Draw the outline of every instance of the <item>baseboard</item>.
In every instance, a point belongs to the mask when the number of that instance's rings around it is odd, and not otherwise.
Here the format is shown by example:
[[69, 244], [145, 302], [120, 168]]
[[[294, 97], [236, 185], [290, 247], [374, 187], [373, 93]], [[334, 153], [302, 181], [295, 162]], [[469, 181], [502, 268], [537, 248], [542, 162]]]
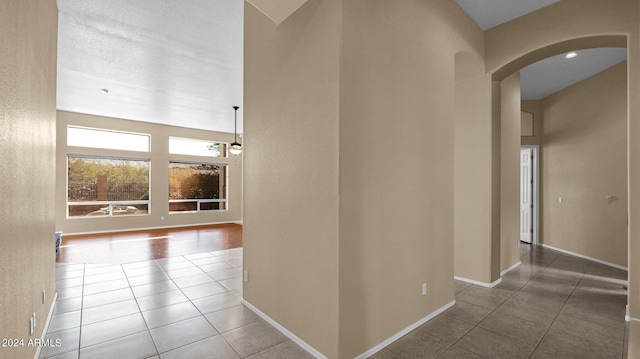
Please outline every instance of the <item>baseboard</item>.
[[493, 288], [494, 287], [502, 282], [502, 278], [500, 278], [495, 281], [491, 283], [482, 282], [462, 277], [456, 276], [454, 276], [454, 279], [468, 283], [485, 287], [489, 288]]
[[567, 254], [595, 262], [612, 267], [626, 271], [628, 271], [628, 267], [623, 266], [602, 260], [584, 255], [576, 253], [566, 250], [551, 246], [546, 244], [542, 244], [543, 247], [547, 248]]
[[234, 221], [225, 221], [221, 222], [217, 222], [203, 223], [194, 224], [174, 225], [151, 227], [134, 228], [105, 230], [85, 232], [64, 232], [64, 236], [89, 235], [93, 234], [110, 233], [130, 232], [135, 231], [142, 231], [160, 229], [174, 228], [191, 227], [204, 226], [222, 224], [237, 224], [242, 225], [242, 222]]
[[519, 261], [518, 262], [501, 272], [500, 275], [501, 277], [508, 273], [509, 272], [520, 266], [522, 263], [523, 262]]
[[[55, 293], [52, 300], [52, 301], [46, 322], [45, 322], [41, 336], [40, 340], [44, 341], [47, 332], [49, 327], [54, 310], [58, 295], [57, 291]], [[38, 344], [36, 351], [34, 358], [34, 359], [38, 359], [40, 357], [42, 346]]]
[[432, 319], [436, 316], [455, 305], [455, 299], [442, 307], [433, 312], [421, 319], [405, 328], [374, 347], [359, 355], [354, 359], [364, 359], [369, 357], [375, 354], [410, 332], [415, 329]]
[[626, 315], [625, 316], [625, 321], [627, 322], [636, 321], [640, 321], [640, 319], [631, 317], [632, 316]]
[[[455, 305], [455, 299], [447, 304], [407, 327], [387, 339], [379, 344], [356, 357], [355, 359], [363, 359], [368, 358], [418, 327]], [[264, 313], [244, 299], [242, 299], [241, 303], [277, 329], [286, 336], [313, 356], [319, 359], [328, 359], [324, 355], [295, 335]]]
[[278, 330], [310, 354], [316, 358], [321, 359], [326, 359], [328, 358], [298, 337], [274, 320], [254, 306], [248, 302], [244, 298], [240, 301], [244, 306], [251, 310]]

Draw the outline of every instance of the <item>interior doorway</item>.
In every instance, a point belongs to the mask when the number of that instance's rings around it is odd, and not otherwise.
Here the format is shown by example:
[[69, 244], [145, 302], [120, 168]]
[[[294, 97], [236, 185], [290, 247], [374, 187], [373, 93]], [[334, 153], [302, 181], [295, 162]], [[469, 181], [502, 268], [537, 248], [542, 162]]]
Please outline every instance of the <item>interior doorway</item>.
[[528, 145], [526, 146], [521, 146], [520, 153], [520, 241], [529, 244], [539, 244], [539, 239], [538, 217], [539, 209], [539, 145]]

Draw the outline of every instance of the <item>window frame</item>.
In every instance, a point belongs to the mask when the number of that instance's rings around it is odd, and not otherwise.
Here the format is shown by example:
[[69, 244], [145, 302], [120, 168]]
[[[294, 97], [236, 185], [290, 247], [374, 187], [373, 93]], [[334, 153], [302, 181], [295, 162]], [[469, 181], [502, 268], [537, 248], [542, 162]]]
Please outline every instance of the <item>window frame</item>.
[[[87, 148], [99, 150], [113, 151], [111, 150], [120, 151], [127, 151], [134, 152], [147, 153], [151, 152], [151, 135], [147, 133], [140, 133], [136, 132], [115, 130], [102, 128], [82, 126], [71, 125], [67, 125], [66, 142], [67, 147], [83, 148]], [[141, 150], [125, 148], [125, 149], [114, 147], [83, 146], [79, 145], [69, 144], [69, 130], [71, 129], [88, 130], [92, 131], [109, 133], [129, 135], [146, 137], [147, 139], [146, 150]]]
[[[167, 186], [168, 192], [168, 201], [169, 207], [168, 211], [169, 215], [180, 214], [211, 213], [212, 212], [224, 212], [228, 211], [229, 179], [229, 164], [222, 162], [191, 161], [187, 160], [172, 159], [168, 161], [168, 181]], [[171, 193], [170, 189], [171, 183], [171, 163], [191, 165], [200, 165], [219, 166], [225, 168], [224, 178], [225, 188], [224, 198], [212, 199], [199, 199], [195, 198], [191, 199], [171, 199]], [[172, 211], [170, 207], [172, 203], [189, 203], [192, 202], [196, 202], [196, 210]], [[201, 210], [200, 208], [202, 203], [224, 203], [224, 209]]]
[[[197, 157], [210, 158], [216, 158], [225, 159], [229, 157], [229, 143], [224, 141], [207, 140], [203, 139], [182, 137], [176, 136], [169, 136], [168, 141], [168, 155], [183, 156]], [[204, 143], [219, 144], [223, 145], [222, 155], [218, 156], [208, 155], [204, 153], [200, 154], [192, 153], [172, 152], [171, 147], [171, 142], [173, 139], [178, 140]]]
[[[66, 172], [66, 197], [65, 195], [66, 218], [71, 220], [91, 218], [123, 218], [135, 216], [150, 216], [152, 211], [151, 202], [151, 176], [152, 166], [151, 159], [147, 158], [137, 158], [117, 156], [90, 155], [86, 154], [72, 154], [70, 153], [66, 155], [67, 159]], [[69, 158], [76, 158], [97, 159], [110, 160], [133, 161], [147, 162], [148, 166], [148, 193], [149, 199], [145, 200], [132, 200], [102, 201], [69, 201]], [[92, 215], [70, 216], [70, 206], [83, 206], [92, 205], [106, 207], [108, 212], [103, 215]], [[124, 215], [114, 214], [114, 207], [121, 207], [131, 205], [140, 205], [145, 203], [147, 207], [147, 212], [143, 213]]]

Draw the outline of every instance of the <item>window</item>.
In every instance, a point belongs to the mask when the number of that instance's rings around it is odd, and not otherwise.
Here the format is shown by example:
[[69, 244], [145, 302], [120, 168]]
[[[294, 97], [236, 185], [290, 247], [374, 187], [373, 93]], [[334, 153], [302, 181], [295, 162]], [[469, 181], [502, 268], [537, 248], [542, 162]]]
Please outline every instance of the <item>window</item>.
[[170, 137], [169, 142], [169, 153], [173, 154], [190, 155], [212, 157], [227, 157], [227, 144], [220, 142], [190, 139]]
[[193, 163], [171, 162], [169, 166], [169, 213], [210, 211], [221, 210], [226, 210], [227, 194], [227, 165], [219, 164]]
[[68, 155], [68, 195], [67, 199], [68, 217], [111, 216], [145, 215], [149, 213], [149, 186], [150, 160], [108, 158]]
[[149, 152], [150, 149], [150, 135], [121, 132], [99, 129], [86, 128], [70, 126], [67, 129], [67, 146], [73, 146], [94, 148]]

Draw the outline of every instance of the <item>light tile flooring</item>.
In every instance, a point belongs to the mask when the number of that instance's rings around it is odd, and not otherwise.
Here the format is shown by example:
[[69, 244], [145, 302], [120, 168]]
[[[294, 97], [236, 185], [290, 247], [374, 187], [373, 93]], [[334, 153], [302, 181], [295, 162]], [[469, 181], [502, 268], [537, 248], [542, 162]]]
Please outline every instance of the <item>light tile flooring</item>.
[[[169, 358], [312, 358], [307, 353], [241, 304], [242, 288], [241, 274], [242, 248], [118, 265], [58, 264], [58, 299], [46, 339], [60, 339], [62, 346], [44, 348], [40, 358], [120, 358], [124, 359]], [[443, 359], [504, 358], [625, 358], [626, 330], [624, 319], [626, 299], [626, 272], [540, 247], [521, 245], [522, 265], [505, 276], [501, 284], [491, 289], [455, 281], [456, 305], [374, 355], [373, 359], [439, 358]]]
[[152, 358], [170, 359], [211, 358], [248, 358], [255, 359], [278, 358], [313, 358], [270, 325], [240, 303], [242, 296], [242, 248], [116, 265], [76, 264], [57, 263], [58, 298], [46, 337], [54, 341], [59, 338], [61, 346], [44, 347], [39, 358], [141, 359]]

